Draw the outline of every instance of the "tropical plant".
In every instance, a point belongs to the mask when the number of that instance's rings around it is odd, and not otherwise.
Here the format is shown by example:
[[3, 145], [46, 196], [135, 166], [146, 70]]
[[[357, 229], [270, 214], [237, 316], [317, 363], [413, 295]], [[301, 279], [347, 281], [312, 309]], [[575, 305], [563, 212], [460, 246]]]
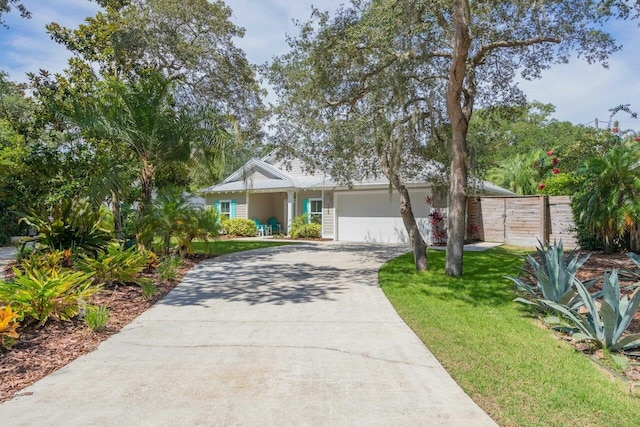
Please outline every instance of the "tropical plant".
[[157, 292], [157, 288], [153, 281], [150, 279], [146, 278], [142, 278], [140, 281], [140, 285], [142, 292], [143, 296], [148, 299], [151, 299]]
[[64, 198], [58, 202], [51, 205], [46, 213], [31, 212], [18, 220], [37, 229], [40, 233], [37, 238], [38, 242], [56, 250], [83, 250], [94, 255], [105, 248], [112, 238], [110, 231], [104, 227], [105, 222], [109, 222], [104, 217], [105, 211], [94, 207], [86, 200]]
[[147, 236], [156, 236], [162, 243], [162, 249], [165, 254], [172, 252], [192, 251], [192, 241], [197, 238], [207, 241], [210, 237], [218, 234], [220, 227], [217, 216], [214, 210], [194, 207], [189, 201], [187, 196], [178, 188], [173, 187], [160, 190], [149, 214], [145, 219], [144, 224]]
[[19, 326], [18, 313], [14, 312], [11, 307], [7, 306], [8, 307], [0, 307], [0, 349], [10, 349], [19, 337], [19, 335], [16, 330]]
[[126, 284], [137, 283], [139, 274], [147, 267], [149, 259], [145, 251], [140, 251], [132, 247], [125, 249], [117, 245], [110, 245], [105, 253], [100, 253], [96, 259], [84, 256], [78, 264], [80, 269], [88, 273], [94, 272], [94, 283], [99, 285], [104, 284], [110, 286], [117, 283], [122, 284]]
[[530, 299], [519, 297], [513, 301], [535, 306], [544, 311], [549, 311], [546, 301], [567, 305], [573, 308], [579, 307], [582, 303], [576, 292], [574, 284], [577, 280], [575, 275], [578, 270], [590, 256], [590, 254], [580, 258], [577, 250], [575, 249], [565, 256], [562, 240], [552, 245], [548, 242], [546, 248], [541, 244], [536, 249], [536, 255], [540, 262], [533, 256], [527, 255], [526, 260], [533, 270], [532, 274], [536, 280], [536, 284], [532, 286], [526, 283], [522, 279], [506, 276], [515, 283], [517, 289], [527, 294]]
[[91, 306], [86, 307], [86, 311], [84, 316], [84, 320], [87, 326], [91, 331], [98, 332], [102, 331], [105, 327], [109, 319], [109, 310], [107, 306]]
[[179, 237], [180, 250], [187, 249], [188, 253], [193, 253], [193, 241], [197, 239], [201, 240], [205, 242], [205, 247], [209, 252], [209, 240], [217, 238], [220, 232], [221, 225], [216, 210], [202, 207], [193, 207], [183, 235]]
[[232, 236], [255, 237], [257, 234], [257, 227], [254, 221], [249, 219], [241, 218], [236, 218], [232, 219], [225, 219], [221, 221], [221, 226], [227, 234]]
[[610, 274], [605, 273], [603, 280], [603, 298], [599, 309], [595, 298], [579, 280], [575, 282], [577, 290], [586, 310], [586, 315], [565, 305], [550, 301], [545, 301], [549, 306], [564, 316], [579, 331], [572, 335], [577, 341], [589, 341], [602, 348], [615, 352], [640, 347], [640, 334], [630, 334], [624, 337], [622, 336], [629, 326], [640, 304], [640, 290], [636, 291], [631, 297], [621, 296], [618, 278], [617, 270], [613, 270]]
[[172, 256], [164, 258], [160, 263], [157, 268], [158, 277], [164, 281], [173, 281], [175, 280], [184, 261], [181, 257]]
[[38, 322], [38, 326], [43, 326], [50, 317], [59, 320], [68, 320], [77, 315], [79, 311], [79, 305], [100, 289], [93, 285], [91, 279], [93, 274], [74, 271], [62, 270], [40, 271], [36, 270], [23, 272], [14, 267], [15, 276], [11, 282], [0, 281], [0, 301], [11, 306], [18, 312], [23, 319], [27, 318]]
[[33, 252], [21, 259], [19, 263], [22, 270], [29, 272], [30, 271], [54, 271], [52, 270], [60, 271], [63, 266], [64, 251], [52, 250], [45, 252]]
[[623, 246], [625, 234], [637, 224], [640, 217], [640, 167], [638, 167], [638, 149], [634, 147], [617, 146], [601, 156], [594, 156], [586, 161], [584, 167], [579, 170], [579, 174], [584, 180], [584, 189], [574, 196], [572, 200], [572, 206], [577, 224], [584, 226], [586, 230], [601, 238], [606, 252], [613, 252]]

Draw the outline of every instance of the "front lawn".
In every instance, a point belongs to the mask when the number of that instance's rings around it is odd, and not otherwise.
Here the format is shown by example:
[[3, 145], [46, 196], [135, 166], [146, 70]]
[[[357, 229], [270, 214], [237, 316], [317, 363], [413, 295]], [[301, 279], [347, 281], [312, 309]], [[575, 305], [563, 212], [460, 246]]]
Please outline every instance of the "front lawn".
[[559, 340], [549, 331], [541, 327], [524, 308], [512, 301], [516, 296], [512, 283], [502, 276], [517, 274], [516, 267], [523, 267], [522, 253], [504, 248], [497, 248], [489, 251], [464, 253], [464, 278], [451, 278], [444, 274], [444, 251], [429, 251], [430, 272], [415, 273], [412, 254], [406, 254], [385, 264], [378, 273], [383, 290], [399, 314], [423, 341], [462, 388], [500, 425], [545, 426], [599, 426], [603, 425], [640, 426], [640, 398], [631, 396], [627, 387], [619, 380], [615, 380], [571, 346]]

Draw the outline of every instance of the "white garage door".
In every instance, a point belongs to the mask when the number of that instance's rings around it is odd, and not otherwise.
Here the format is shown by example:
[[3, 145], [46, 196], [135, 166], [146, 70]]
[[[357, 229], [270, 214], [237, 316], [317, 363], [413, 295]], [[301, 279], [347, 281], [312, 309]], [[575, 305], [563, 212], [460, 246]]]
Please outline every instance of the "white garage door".
[[[378, 192], [345, 192], [335, 193], [337, 224], [337, 240], [344, 241], [397, 243], [409, 243], [408, 235], [399, 211], [400, 207], [399, 197], [395, 192], [392, 196], [386, 190]], [[428, 236], [427, 207], [424, 200], [427, 194], [425, 190], [417, 192], [410, 192], [412, 207], [423, 236]]]

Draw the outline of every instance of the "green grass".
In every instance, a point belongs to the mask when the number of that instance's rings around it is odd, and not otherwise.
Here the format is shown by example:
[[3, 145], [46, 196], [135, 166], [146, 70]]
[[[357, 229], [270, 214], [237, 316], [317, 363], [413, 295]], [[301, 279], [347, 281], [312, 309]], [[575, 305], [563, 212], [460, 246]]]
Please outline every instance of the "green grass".
[[429, 251], [430, 272], [416, 273], [412, 261], [412, 254], [406, 254], [385, 264], [378, 273], [383, 290], [399, 314], [423, 341], [462, 388], [500, 425], [535, 426], [636, 426], [640, 425], [640, 398], [630, 396], [628, 389], [620, 380], [615, 380], [583, 355], [542, 327], [525, 308], [512, 301], [516, 296], [512, 283], [501, 276], [517, 274], [516, 268], [524, 264], [516, 250], [497, 248], [489, 251], [464, 253], [464, 278], [451, 278], [444, 274], [444, 251]]
[[220, 240], [216, 241], [208, 242], [209, 249], [207, 253], [207, 242], [194, 242], [193, 245], [195, 253], [215, 255], [222, 255], [236, 252], [285, 245], [297, 244], [293, 242], [257, 241], [245, 240]]

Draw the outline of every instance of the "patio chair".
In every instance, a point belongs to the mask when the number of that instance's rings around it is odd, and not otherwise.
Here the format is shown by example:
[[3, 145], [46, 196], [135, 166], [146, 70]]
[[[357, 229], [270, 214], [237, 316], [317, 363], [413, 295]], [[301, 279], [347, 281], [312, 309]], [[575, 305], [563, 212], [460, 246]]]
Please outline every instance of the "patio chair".
[[260, 219], [258, 219], [254, 217], [253, 219], [258, 231], [258, 236], [265, 236], [269, 234], [270, 234], [270, 227], [266, 224], [261, 224], [259, 220]]
[[270, 217], [267, 221], [267, 222], [270, 227], [272, 232], [277, 234], [281, 234], [282, 230], [281, 231], [281, 226], [278, 222], [278, 220], [274, 217]]

